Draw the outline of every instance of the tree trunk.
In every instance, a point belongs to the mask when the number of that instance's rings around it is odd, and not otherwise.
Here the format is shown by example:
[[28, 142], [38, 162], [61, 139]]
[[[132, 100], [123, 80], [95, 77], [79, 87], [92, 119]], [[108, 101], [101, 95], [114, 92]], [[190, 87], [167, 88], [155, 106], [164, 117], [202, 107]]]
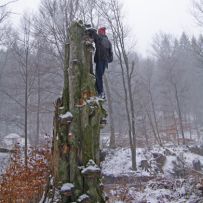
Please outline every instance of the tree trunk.
[[158, 123], [155, 109], [154, 100], [153, 99], [151, 89], [149, 84], [149, 92], [150, 98], [152, 109], [154, 120], [156, 130], [157, 136], [157, 137], [159, 141], [160, 146], [163, 146], [162, 143], [161, 137], [160, 136]]
[[146, 107], [146, 112], [148, 119], [150, 123], [150, 125], [152, 129], [153, 134], [156, 142], [161, 146], [160, 140], [158, 139], [154, 125], [149, 111]]
[[179, 141], [179, 137], [178, 126], [175, 115], [175, 112], [173, 112], [173, 117], [176, 129], [176, 139], [178, 143], [178, 146], [180, 144]]
[[25, 157], [25, 166], [27, 166], [27, 161], [28, 145], [27, 140], [28, 142], [28, 51], [29, 53], [28, 49], [26, 49], [26, 53], [25, 68], [25, 100], [24, 115], [24, 125], [25, 141], [25, 147], [24, 151]]
[[40, 112], [41, 98], [40, 91], [41, 85], [40, 74], [40, 70], [38, 65], [37, 67], [37, 128], [36, 132], [37, 130], [36, 134], [37, 132], [36, 136], [36, 140], [35, 142], [37, 146], [39, 144], [40, 130]]
[[148, 134], [147, 133], [147, 127], [146, 120], [146, 116], [143, 116], [142, 121], [142, 125], [143, 131], [142, 131], [145, 138], [147, 149], [150, 149], [149, 138]]
[[110, 148], [114, 148], [116, 147], [115, 136], [114, 122], [113, 117], [113, 113], [112, 100], [111, 96], [110, 89], [107, 78], [104, 74], [104, 83], [106, 88], [106, 92], [108, 101], [108, 110], [109, 114], [110, 126], [110, 133], [111, 131], [110, 140]]
[[200, 139], [200, 135], [198, 127], [198, 122], [199, 124], [198, 119], [198, 118], [195, 112], [194, 123], [194, 127], [196, 131], [197, 135], [197, 137], [198, 141], [202, 141]]
[[181, 133], [183, 141], [183, 145], [187, 144], [185, 142], [184, 130], [183, 127], [182, 118], [182, 114], [180, 106], [180, 103], [178, 95], [178, 91], [176, 85], [175, 85], [174, 89], [175, 87], [175, 95], [177, 106], [178, 113], [180, 125]]
[[[134, 143], [133, 135], [132, 130], [132, 121], [131, 117], [129, 104], [128, 101], [128, 92], [129, 94], [128, 87], [129, 87], [126, 81], [124, 67], [122, 59], [122, 53], [118, 46], [118, 44], [115, 44], [118, 52], [117, 55], [121, 69], [121, 73], [123, 86], [124, 90], [125, 106], [126, 113], [128, 124], [128, 133], [130, 145], [131, 151], [132, 169], [135, 170], [136, 170], [136, 155], [133, 153], [136, 153], [136, 147]], [[122, 51], [124, 51], [123, 49]]]
[[[77, 201], [78, 197], [84, 193], [88, 195], [91, 203], [98, 202], [105, 202], [100, 184], [101, 172], [99, 167], [100, 165], [100, 127], [101, 129], [100, 121], [106, 116], [106, 112], [102, 106], [103, 101], [95, 97], [96, 93], [95, 88], [95, 80], [94, 76], [90, 74], [90, 70], [92, 63], [92, 53], [93, 47], [89, 38], [85, 33], [85, 27], [79, 23], [75, 22], [70, 26], [70, 44], [66, 44], [65, 49], [64, 80], [64, 87], [62, 99], [57, 99], [54, 119], [53, 156], [53, 168], [55, 180], [58, 187], [60, 188], [62, 184], [69, 183], [73, 184], [75, 190], [62, 194], [62, 202], [68, 202]], [[90, 166], [96, 169], [92, 171], [87, 170], [89, 165]]]

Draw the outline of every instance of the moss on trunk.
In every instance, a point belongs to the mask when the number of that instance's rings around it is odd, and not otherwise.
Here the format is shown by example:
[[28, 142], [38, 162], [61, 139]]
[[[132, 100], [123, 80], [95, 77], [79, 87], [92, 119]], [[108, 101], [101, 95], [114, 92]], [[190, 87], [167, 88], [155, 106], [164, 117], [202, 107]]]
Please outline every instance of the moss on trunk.
[[[79, 196], [85, 193], [90, 197], [92, 203], [101, 202], [105, 202], [104, 199], [102, 190], [100, 186], [100, 176], [91, 175], [91, 178], [85, 176], [81, 172], [85, 167], [89, 160], [93, 160], [99, 167], [100, 163], [99, 156], [100, 151], [99, 147], [100, 133], [100, 122], [102, 118], [106, 116], [106, 112], [102, 106], [102, 101], [98, 101], [95, 95], [95, 78], [90, 72], [92, 68], [92, 59], [93, 47], [89, 38], [86, 34], [84, 26], [78, 22], [74, 22], [71, 26], [69, 32], [70, 43], [65, 46], [64, 78], [64, 86], [62, 98], [56, 105], [54, 121], [53, 150], [53, 169], [56, 182], [59, 187], [65, 183], [72, 183], [75, 187], [74, 194], [68, 197], [63, 197], [62, 202], [76, 201]], [[68, 111], [70, 111], [73, 119], [69, 122], [64, 120], [63, 115]]]

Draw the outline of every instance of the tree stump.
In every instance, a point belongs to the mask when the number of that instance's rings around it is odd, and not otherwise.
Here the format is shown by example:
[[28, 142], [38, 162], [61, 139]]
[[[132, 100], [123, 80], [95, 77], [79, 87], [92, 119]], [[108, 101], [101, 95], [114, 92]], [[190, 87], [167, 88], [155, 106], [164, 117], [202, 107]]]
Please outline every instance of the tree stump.
[[81, 23], [75, 22], [70, 26], [69, 32], [70, 34], [70, 42], [65, 47], [64, 79], [64, 86], [62, 98], [57, 100], [55, 106], [54, 126], [53, 135], [53, 147], [52, 151], [53, 155], [53, 172], [57, 186], [60, 187], [67, 183], [74, 185], [74, 194], [71, 193], [71, 196], [66, 196], [62, 197], [62, 202], [78, 201], [78, 198], [85, 194], [89, 197], [88, 202], [105, 202], [104, 199], [103, 192], [100, 186], [100, 173], [94, 176], [94, 178], [84, 177], [83, 170], [91, 159], [99, 168], [100, 164], [100, 135], [101, 121], [107, 115], [102, 106], [103, 101], [98, 99], [96, 96], [95, 85], [95, 77], [91, 74], [92, 62], [92, 56], [93, 50], [92, 41], [86, 33], [85, 28]]

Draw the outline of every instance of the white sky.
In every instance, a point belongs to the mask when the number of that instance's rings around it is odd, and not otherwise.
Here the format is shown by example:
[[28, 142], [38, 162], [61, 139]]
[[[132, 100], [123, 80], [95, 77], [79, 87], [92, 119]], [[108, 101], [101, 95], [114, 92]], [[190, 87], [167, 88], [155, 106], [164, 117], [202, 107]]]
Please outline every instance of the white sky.
[[[131, 36], [135, 36], [137, 51], [145, 55], [149, 52], [153, 37], [156, 33], [163, 32], [174, 34], [175, 36], [179, 37], [182, 32], [184, 31], [191, 36], [196, 35], [200, 33], [200, 28], [196, 24], [194, 19], [191, 14], [192, 6], [192, 0], [120, 0], [123, 2], [126, 21], [131, 31]], [[19, 0], [18, 2], [12, 5], [12, 7], [19, 17], [23, 12], [24, 9], [27, 12], [32, 12], [36, 10], [40, 0]], [[16, 16], [12, 18], [16, 18]]]
[[163, 32], [170, 33], [178, 37], [180, 36], [183, 31], [190, 35], [190, 36], [199, 34], [201, 29], [197, 26], [193, 16], [192, 16], [193, 0], [125, 0], [123, 2], [126, 16], [128, 23], [133, 35], [135, 35], [137, 44], [138, 50], [140, 49], [142, 53], [148, 53], [152, 43], [152, 39], [156, 33]]

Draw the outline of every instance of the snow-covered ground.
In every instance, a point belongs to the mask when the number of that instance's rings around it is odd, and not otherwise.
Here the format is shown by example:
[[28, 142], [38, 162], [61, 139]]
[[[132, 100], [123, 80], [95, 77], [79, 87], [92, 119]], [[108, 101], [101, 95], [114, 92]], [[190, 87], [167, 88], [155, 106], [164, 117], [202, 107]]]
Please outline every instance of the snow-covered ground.
[[[111, 196], [110, 201], [112, 203], [124, 202], [139, 203], [165, 203], [169, 202], [174, 203], [203, 203], [203, 195], [197, 186], [200, 179], [203, 178], [203, 171], [196, 172], [193, 168], [193, 162], [199, 160], [202, 170], [203, 168], [203, 156], [191, 152], [188, 146], [177, 146], [171, 145], [163, 148], [159, 147], [155, 147], [148, 151], [142, 148], [137, 149], [136, 158], [137, 156], [137, 165], [138, 167], [136, 172], [131, 169], [131, 152], [129, 148], [119, 148], [107, 151], [106, 159], [102, 163], [102, 172], [105, 177], [114, 177], [114, 179], [125, 176], [129, 177], [130, 182], [125, 182], [109, 184], [109, 181], [106, 186], [106, 190], [109, 196]], [[141, 160], [146, 160], [151, 167], [148, 171], [143, 170], [141, 166]], [[163, 156], [161, 168], [154, 157], [157, 154]], [[144, 179], [144, 177], [151, 177], [151, 180]], [[158, 166], [163, 170], [155, 170]], [[136, 177], [139, 177], [141, 181], [137, 181]], [[181, 176], [183, 171], [185, 171], [185, 175]]]
[[10, 154], [6, 153], [0, 153], [0, 175], [3, 174], [3, 173], [5, 170], [7, 168], [10, 157]]
[[[131, 152], [129, 148], [118, 148], [110, 151], [102, 164], [102, 170], [103, 174], [108, 175], [112, 175], [115, 177], [122, 175], [126, 175], [131, 174], [137, 175], [135, 174], [138, 173], [132, 170], [131, 163]], [[138, 150], [137, 148], [137, 164], [139, 165], [142, 159], [145, 159], [144, 154], [144, 149], [139, 148]], [[138, 172], [143, 172], [145, 176], [150, 174], [144, 171], [142, 171], [138, 170]]]
[[15, 133], [13, 133], [6, 135], [3, 139], [1, 145], [3, 147], [7, 149], [10, 149], [15, 148], [13, 147], [17, 144], [21, 146], [24, 146], [25, 142], [24, 143], [24, 138], [19, 135]]
[[[203, 166], [203, 156], [196, 154], [192, 153], [187, 147], [181, 146], [171, 146], [173, 147], [162, 148], [158, 147], [154, 147], [152, 150], [148, 151], [147, 150], [142, 148], [138, 148], [136, 154], [136, 158], [138, 169], [136, 172], [132, 170], [131, 163], [131, 152], [129, 148], [118, 148], [113, 150], [109, 150], [106, 157], [104, 162], [102, 162], [102, 170], [103, 174], [108, 175], [119, 176], [123, 174], [130, 174], [134, 173], [135, 175], [141, 172], [145, 172], [139, 167], [142, 160], [148, 160], [150, 163], [153, 159], [152, 153], [159, 153], [164, 155], [166, 149], [170, 150], [170, 152], [174, 155], [168, 155], [166, 156], [166, 160], [163, 167], [164, 174], [168, 174], [168, 173], [172, 172], [173, 166], [172, 162], [177, 160], [177, 156], [181, 156], [184, 160], [186, 162], [186, 166], [188, 167], [192, 167], [192, 162], [195, 160], [200, 160], [200, 161]], [[145, 173], [142, 175], [150, 175], [149, 173]]]

